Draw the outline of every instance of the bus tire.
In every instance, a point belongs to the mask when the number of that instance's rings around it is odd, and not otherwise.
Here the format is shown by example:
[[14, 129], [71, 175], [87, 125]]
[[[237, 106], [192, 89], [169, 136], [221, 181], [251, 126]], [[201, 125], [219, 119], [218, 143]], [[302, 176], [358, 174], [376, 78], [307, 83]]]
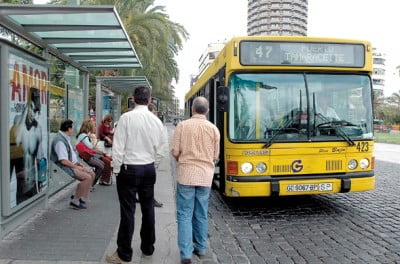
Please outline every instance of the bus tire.
[[225, 195], [225, 179], [224, 179], [220, 177], [219, 180], [219, 191], [224, 197]]

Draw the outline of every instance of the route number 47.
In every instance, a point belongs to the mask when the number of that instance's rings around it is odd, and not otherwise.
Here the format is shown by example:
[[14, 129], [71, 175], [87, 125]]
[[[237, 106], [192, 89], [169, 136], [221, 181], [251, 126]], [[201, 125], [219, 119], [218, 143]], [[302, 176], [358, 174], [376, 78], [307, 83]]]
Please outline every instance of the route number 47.
[[263, 46], [261, 45], [256, 48], [256, 54], [258, 57], [259, 58], [269, 58], [270, 54], [272, 50], [272, 46]]

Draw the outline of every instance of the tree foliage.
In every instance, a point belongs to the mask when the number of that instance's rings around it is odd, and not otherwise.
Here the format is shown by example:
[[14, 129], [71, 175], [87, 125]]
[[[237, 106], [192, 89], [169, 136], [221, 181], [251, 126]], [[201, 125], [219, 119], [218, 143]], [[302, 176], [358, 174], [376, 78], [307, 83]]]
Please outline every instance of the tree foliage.
[[[143, 69], [137, 69], [124, 73], [128, 75], [142, 75], [146, 76], [153, 88], [153, 95], [162, 99], [170, 99], [173, 93], [173, 89], [169, 85], [174, 78], [177, 82], [179, 78], [179, 70], [175, 57], [183, 46], [183, 42], [190, 36], [183, 26], [170, 20], [168, 15], [166, 14], [164, 6], [154, 6], [154, 0], [81, 0], [81, 5], [115, 5], [119, 13], [135, 49], [143, 66]], [[67, 0], [52, 0], [51, 3], [56, 4], [65, 4]]]
[[388, 97], [383, 97], [379, 98], [379, 103], [375, 105], [375, 118], [378, 119], [383, 120], [385, 124], [400, 124], [400, 89], [399, 92], [395, 93]]

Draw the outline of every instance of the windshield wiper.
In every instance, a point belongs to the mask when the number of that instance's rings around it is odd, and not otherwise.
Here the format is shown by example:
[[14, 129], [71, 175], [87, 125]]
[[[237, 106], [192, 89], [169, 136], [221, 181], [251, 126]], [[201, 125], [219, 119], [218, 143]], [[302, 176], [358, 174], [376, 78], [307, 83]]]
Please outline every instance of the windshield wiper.
[[321, 126], [333, 124], [339, 127], [343, 127], [350, 126], [358, 127], [358, 125], [357, 125], [345, 120], [332, 120], [330, 121], [325, 117], [321, 114], [320, 113], [316, 114], [325, 120], [322, 121], [326, 121], [326, 122], [319, 124], [318, 123], [318, 127], [322, 127]]
[[[273, 143], [276, 137], [279, 135], [283, 134], [289, 127], [293, 125], [296, 119], [290, 119], [288, 123], [284, 126], [279, 128], [276, 132], [267, 142], [262, 148], [266, 148], [270, 147]], [[297, 131], [295, 132], [300, 132], [296, 129], [294, 128], [290, 128]]]
[[349, 122], [341, 121], [331, 121], [326, 117], [320, 113], [316, 113], [317, 116], [321, 118], [321, 119], [325, 122], [318, 125], [317, 126], [317, 127], [328, 126], [334, 130], [336, 134], [344, 139], [349, 145], [350, 146], [354, 146], [355, 144], [353, 140], [343, 131], [340, 126], [345, 125], [346, 126], [355, 126], [355, 125]]

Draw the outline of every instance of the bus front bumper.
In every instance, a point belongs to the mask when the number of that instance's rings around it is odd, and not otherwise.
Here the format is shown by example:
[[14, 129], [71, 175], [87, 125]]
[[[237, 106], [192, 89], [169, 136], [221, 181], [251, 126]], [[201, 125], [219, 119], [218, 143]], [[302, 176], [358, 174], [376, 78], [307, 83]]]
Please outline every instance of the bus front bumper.
[[360, 172], [336, 174], [300, 175], [290, 176], [285, 175], [273, 176], [236, 176], [228, 175], [226, 183], [225, 195], [229, 197], [243, 197], [266, 196], [275, 196], [298, 195], [335, 193], [356, 192], [371, 190], [375, 189], [375, 180], [374, 171], [370, 171], [366, 172]]

